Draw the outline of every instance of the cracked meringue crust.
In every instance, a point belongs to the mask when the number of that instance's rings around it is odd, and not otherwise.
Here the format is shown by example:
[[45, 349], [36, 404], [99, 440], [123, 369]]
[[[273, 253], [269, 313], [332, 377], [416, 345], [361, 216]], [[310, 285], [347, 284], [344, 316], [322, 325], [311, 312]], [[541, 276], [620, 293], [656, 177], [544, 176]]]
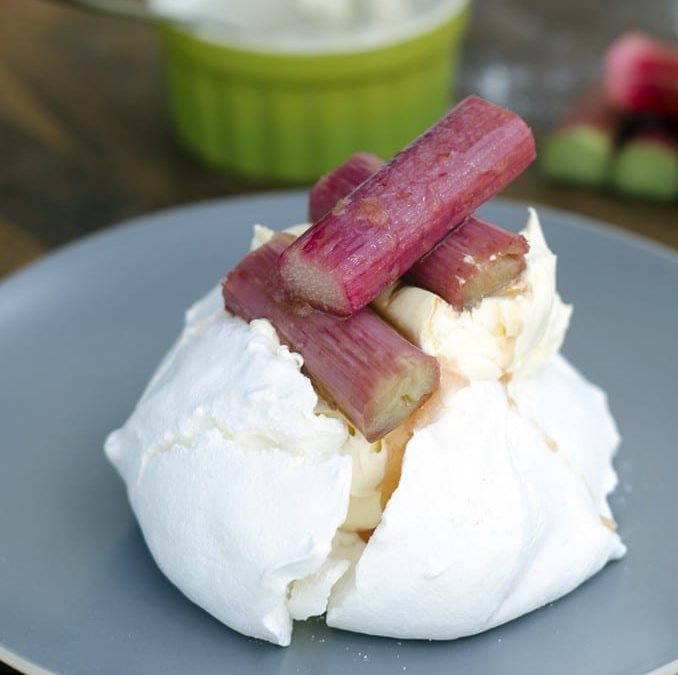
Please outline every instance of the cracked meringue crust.
[[[301, 369], [304, 360], [282, 345], [266, 319], [247, 323], [223, 310], [219, 286], [188, 311], [184, 330], [155, 373], [125, 426], [109, 435], [104, 450], [127, 485], [130, 502], [155, 561], [170, 580], [192, 600], [236, 631], [283, 645], [290, 643], [293, 621], [327, 612], [327, 623], [338, 628], [400, 638], [448, 639], [476, 633], [508, 621], [566, 594], [624, 551], [606, 498], [617, 483], [611, 460], [620, 440], [603, 391], [586, 381], [558, 352], [572, 311], [555, 292], [555, 262], [533, 212], [525, 235], [531, 243], [526, 272], [513, 290], [484, 300], [477, 309], [459, 313], [428, 292], [400, 286], [383, 299], [382, 313], [397, 325], [400, 320], [415, 343], [443, 363], [442, 393], [416, 418], [377, 443], [369, 443], [318, 395]], [[264, 243], [271, 231], [257, 227], [254, 244]], [[453, 334], [441, 339], [442, 331], [453, 324]]]

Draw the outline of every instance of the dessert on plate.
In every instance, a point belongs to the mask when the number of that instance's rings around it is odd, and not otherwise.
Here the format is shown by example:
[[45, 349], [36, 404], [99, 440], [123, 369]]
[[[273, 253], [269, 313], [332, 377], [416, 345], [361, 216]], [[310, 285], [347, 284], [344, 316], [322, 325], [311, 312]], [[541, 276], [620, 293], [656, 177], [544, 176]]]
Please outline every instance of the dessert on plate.
[[502, 189], [535, 158], [534, 140], [518, 115], [471, 96], [389, 162], [360, 152], [316, 184], [309, 198], [310, 223], [278, 232], [256, 225], [250, 253], [215, 288], [188, 310], [182, 333], [159, 366], [127, 422], [106, 439], [105, 452], [127, 485], [129, 499], [152, 555], [163, 572], [188, 597], [234, 630], [282, 645], [290, 644], [293, 622], [325, 613], [328, 626], [398, 638], [450, 639], [481, 632], [555, 600], [625, 553], [606, 498], [617, 482], [611, 460], [620, 440], [603, 391], [589, 382], [559, 353], [572, 312], [556, 291], [556, 259], [546, 243], [536, 212], [530, 208], [526, 228], [518, 235], [475, 216], [475, 209]]

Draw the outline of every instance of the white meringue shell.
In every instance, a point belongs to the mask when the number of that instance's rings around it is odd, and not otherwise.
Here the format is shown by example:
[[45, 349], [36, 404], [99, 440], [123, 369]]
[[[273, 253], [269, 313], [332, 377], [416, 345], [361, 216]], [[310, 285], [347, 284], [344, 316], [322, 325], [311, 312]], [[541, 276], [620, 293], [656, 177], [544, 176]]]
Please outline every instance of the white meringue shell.
[[217, 288], [188, 312], [185, 330], [161, 364], [127, 423], [106, 440], [105, 451], [128, 485], [129, 498], [150, 550], [161, 569], [186, 595], [233, 629], [283, 645], [289, 644], [292, 621], [287, 605], [288, 586], [294, 581], [317, 573], [330, 553], [333, 538], [348, 512], [352, 469], [350, 456], [340, 453], [348, 434], [343, 421], [314, 415], [317, 397], [309, 380], [300, 373], [301, 359], [280, 345], [268, 321], [246, 323], [223, 312]]
[[[352, 572], [335, 589], [328, 610], [328, 626], [400, 638], [450, 639], [483, 631], [532, 610], [574, 589], [611, 559], [621, 557], [626, 550], [617, 535], [601, 522], [599, 505], [582, 476], [567, 459], [587, 452], [600, 453], [609, 460], [618, 440], [616, 433], [590, 438], [586, 435], [591, 424], [602, 419], [609, 432], [615, 428], [598, 391], [580, 379], [574, 392], [566, 386], [553, 389], [539, 382], [573, 375], [558, 356], [539, 378], [521, 382], [524, 396], [533, 388], [545, 399], [542, 405], [560, 410], [563, 423], [549, 428], [560, 449], [554, 453], [540, 429], [509, 402], [505, 388], [497, 382], [476, 382], [458, 392], [436, 422], [416, 432], [406, 448], [400, 483], [388, 504], [382, 520]], [[560, 433], [566, 425], [572, 426], [574, 412], [581, 416], [580, 432]], [[574, 410], [571, 404], [579, 395], [584, 398]]]
[[158, 565], [170, 580], [192, 600], [229, 626], [239, 632], [283, 645], [290, 643], [292, 620], [287, 604], [287, 590], [290, 583], [318, 572], [330, 553], [332, 540], [347, 511], [351, 475], [350, 458], [344, 456], [325, 459], [298, 458], [274, 448], [252, 451], [224, 438], [212, 429], [197, 435], [190, 447], [176, 446], [153, 456], [146, 469], [143, 486], [132, 495], [131, 501], [148, 545]]

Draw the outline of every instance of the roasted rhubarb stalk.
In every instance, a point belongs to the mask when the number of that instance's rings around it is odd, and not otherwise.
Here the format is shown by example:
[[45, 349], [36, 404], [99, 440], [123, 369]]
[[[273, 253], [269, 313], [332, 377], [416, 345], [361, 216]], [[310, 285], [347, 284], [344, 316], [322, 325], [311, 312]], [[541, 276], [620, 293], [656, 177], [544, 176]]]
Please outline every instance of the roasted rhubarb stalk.
[[541, 155], [541, 166], [550, 178], [575, 185], [590, 186], [601, 186], [606, 180], [610, 162], [621, 124], [621, 116], [608, 102], [600, 85], [593, 85], [584, 90], [574, 103], [565, 118], [548, 137]]
[[[472, 216], [461, 226], [446, 236], [436, 247], [413, 266], [406, 275], [408, 281], [435, 293], [443, 298], [459, 311], [469, 308], [479, 303], [483, 298], [511, 285], [525, 269], [525, 255], [529, 248], [525, 238]], [[320, 180], [312, 190], [310, 200], [313, 211], [313, 195], [322, 183], [322, 209], [324, 213], [337, 202], [351, 192], [383, 164], [382, 160], [376, 156], [363, 153], [354, 154], [343, 164]]]
[[525, 255], [530, 247], [523, 236], [508, 231], [475, 217], [470, 217], [461, 227], [450, 234], [435, 248], [411, 268], [406, 276], [407, 282], [431, 291], [443, 298], [458, 311], [475, 306], [485, 297], [496, 293], [514, 283], [526, 267]]
[[612, 104], [625, 111], [637, 113], [653, 113], [678, 120], [678, 46], [666, 44], [653, 39], [641, 33], [630, 33], [623, 36], [613, 43], [606, 54], [604, 61], [604, 83], [606, 94]]
[[373, 154], [365, 152], [359, 152], [352, 155], [341, 165], [321, 178], [314, 186], [309, 196], [309, 222], [315, 222], [333, 208], [338, 201], [349, 194], [357, 187], [384, 165], [384, 161], [379, 157]]
[[627, 196], [657, 201], [670, 201], [678, 199], [678, 143], [675, 137], [664, 131], [656, 130], [652, 131], [642, 131], [628, 138], [616, 155], [611, 167], [610, 186], [615, 192]]
[[342, 316], [348, 316], [364, 307], [461, 223], [481, 204], [501, 190], [535, 159], [534, 139], [529, 128], [519, 116], [472, 95], [461, 102], [439, 122], [343, 199], [285, 251], [281, 257], [281, 277], [289, 293], [317, 308]]
[[370, 442], [379, 439], [399, 425], [424, 403], [439, 386], [440, 371], [437, 361], [408, 342], [394, 329], [370, 309], [364, 309], [345, 320], [292, 302], [281, 287], [279, 276], [279, 257], [292, 240], [291, 236], [278, 234], [270, 242], [251, 253], [228, 275], [222, 287], [226, 309], [246, 320], [266, 318], [273, 324], [282, 342], [303, 356], [305, 370], [323, 396], [333, 403]]

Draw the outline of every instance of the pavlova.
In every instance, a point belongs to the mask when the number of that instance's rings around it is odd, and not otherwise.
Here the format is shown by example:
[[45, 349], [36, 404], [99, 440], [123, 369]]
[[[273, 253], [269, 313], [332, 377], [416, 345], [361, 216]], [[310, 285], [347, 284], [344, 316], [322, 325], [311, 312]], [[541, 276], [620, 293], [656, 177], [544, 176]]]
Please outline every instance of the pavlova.
[[572, 312], [555, 291], [556, 262], [532, 209], [524, 233], [515, 234], [474, 216], [475, 209], [503, 188], [535, 158], [534, 139], [518, 115], [471, 96], [388, 163], [362, 152], [319, 181], [310, 195], [310, 224], [281, 233], [256, 226], [251, 252], [217, 286], [187, 312], [184, 330], [157, 370], [125, 426], [109, 435], [104, 449], [127, 485], [129, 498], [149, 548], [160, 568], [188, 597], [234, 630], [282, 645], [290, 644], [293, 622], [325, 613], [328, 626], [399, 638], [449, 639], [479, 633], [563, 596], [625, 552], [606, 499], [617, 483], [611, 460], [620, 440], [603, 391], [587, 381], [559, 352]]

